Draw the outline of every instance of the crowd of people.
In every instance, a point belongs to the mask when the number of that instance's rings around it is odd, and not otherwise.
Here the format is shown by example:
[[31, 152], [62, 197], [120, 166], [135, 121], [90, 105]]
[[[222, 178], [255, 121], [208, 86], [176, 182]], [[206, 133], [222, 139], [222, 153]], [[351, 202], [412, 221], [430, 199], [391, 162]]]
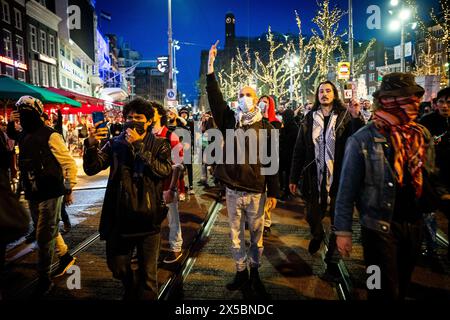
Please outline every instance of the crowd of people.
[[[226, 288], [232, 291], [245, 287], [260, 293], [266, 292], [259, 272], [265, 237], [271, 236], [272, 216], [278, 200], [288, 201], [300, 195], [306, 203], [306, 219], [310, 227], [309, 254], [314, 255], [319, 251], [325, 238], [323, 219], [328, 213], [332, 224], [325, 256], [326, 270], [321, 278], [334, 282], [339, 275], [338, 261], [352, 252], [352, 225], [355, 212], [359, 213], [365, 264], [379, 266], [381, 271], [381, 290], [369, 291], [369, 299], [404, 299], [425, 234], [426, 255], [436, 256], [436, 212], [440, 211], [449, 216], [450, 148], [449, 122], [450, 88], [442, 89], [430, 105], [420, 103], [425, 90], [416, 84], [411, 73], [394, 73], [384, 76], [380, 88], [373, 95], [373, 101], [354, 99], [345, 103], [340, 100], [337, 87], [330, 81], [322, 81], [315, 90], [314, 102], [291, 109], [277, 108], [274, 97], [266, 95], [258, 97], [255, 89], [247, 86], [240, 89], [237, 107], [232, 109], [224, 99], [214, 73], [214, 63], [218, 48], [214, 44], [210, 49], [206, 81], [210, 111], [193, 115], [188, 108], [166, 108], [158, 103], [138, 98], [125, 104], [122, 115], [96, 123], [89, 117], [80, 117], [78, 125], [71, 124], [59, 112], [49, 117], [38, 99], [26, 95], [19, 100], [7, 123], [1, 118], [0, 149], [0, 186], [7, 189], [19, 182], [18, 193], [8, 193], [9, 201], [16, 201], [22, 190], [27, 201], [33, 228], [26, 241], [37, 241], [39, 282], [33, 296], [43, 296], [51, 290], [53, 278], [61, 275], [75, 262], [62, 236], [72, 228], [65, 207], [75, 201], [72, 191], [77, 181], [77, 168], [73, 156], [82, 156], [84, 173], [91, 176], [110, 168], [99, 228], [101, 239], [106, 241], [107, 264], [114, 277], [123, 281], [125, 299], [156, 299], [158, 295], [157, 273], [161, 236], [161, 224], [167, 217], [169, 229], [169, 254], [162, 260], [168, 265], [183, 258], [183, 238], [178, 205], [189, 194], [194, 194], [193, 162], [196, 145], [204, 152], [212, 142], [212, 128], [224, 135], [255, 132], [256, 144], [266, 143], [279, 165], [277, 172], [264, 171], [271, 165], [258, 156], [253, 163], [247, 138], [242, 163], [231, 145], [238, 137], [223, 139], [222, 150], [223, 162], [209, 163], [205, 157], [200, 159], [201, 171], [199, 185], [208, 188], [212, 180], [223, 192], [229, 220], [231, 247], [236, 273]], [[14, 237], [0, 237], [0, 269], [4, 266], [5, 247]], [[27, 218], [8, 230], [17, 230], [15, 238], [22, 237]], [[131, 262], [136, 249], [139, 271], [132, 273]], [[56, 252], [60, 266], [56, 272], [49, 270]], [[250, 248], [246, 248], [245, 229], [250, 233]]]

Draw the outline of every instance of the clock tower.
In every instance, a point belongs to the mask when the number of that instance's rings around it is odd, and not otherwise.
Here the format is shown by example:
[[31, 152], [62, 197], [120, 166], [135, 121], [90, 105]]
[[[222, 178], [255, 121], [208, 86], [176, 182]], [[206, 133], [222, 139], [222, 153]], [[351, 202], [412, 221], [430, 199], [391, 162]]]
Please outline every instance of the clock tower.
[[235, 37], [235, 17], [233, 13], [229, 12], [228, 12], [225, 17], [225, 30], [226, 34], [225, 41], [225, 47], [229, 47], [233, 46], [234, 41]]

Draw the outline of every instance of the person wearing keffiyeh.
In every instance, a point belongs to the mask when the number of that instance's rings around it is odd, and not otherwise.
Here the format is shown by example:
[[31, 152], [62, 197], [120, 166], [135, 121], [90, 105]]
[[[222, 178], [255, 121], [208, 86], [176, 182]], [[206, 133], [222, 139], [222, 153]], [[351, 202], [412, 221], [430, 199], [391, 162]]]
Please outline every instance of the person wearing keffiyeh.
[[374, 93], [375, 109], [372, 122], [356, 133], [347, 141], [336, 202], [334, 230], [338, 249], [342, 256], [348, 256], [352, 249], [352, 220], [354, 205], [360, 213], [361, 233], [366, 267], [375, 265], [379, 267], [381, 279], [375, 286], [377, 290], [368, 290], [369, 299], [397, 300], [405, 298], [417, 255], [420, 251], [423, 228], [423, 211], [435, 205], [435, 194], [430, 175], [434, 175], [434, 149], [431, 135], [427, 129], [415, 121], [418, 115], [420, 100], [424, 93], [424, 89], [415, 83], [413, 75], [405, 73], [393, 73], [384, 76], [379, 90]]
[[[361, 116], [359, 102], [355, 99], [346, 107], [339, 98], [338, 90], [332, 82], [324, 81], [317, 87], [314, 105], [301, 124], [293, 152], [289, 186], [291, 193], [295, 195], [299, 181], [302, 185], [301, 194], [307, 204], [306, 209], [306, 218], [311, 230], [311, 239], [308, 246], [309, 253], [314, 254], [319, 250], [324, 239], [324, 227], [321, 222], [328, 212], [333, 223], [335, 198], [337, 193], [340, 174], [345, 145], [348, 138], [360, 128], [364, 126], [364, 121]], [[337, 279], [339, 272], [337, 264], [339, 257], [335, 248], [334, 233], [331, 233], [325, 260], [327, 267], [322, 279], [333, 281]]]
[[[227, 290], [234, 291], [246, 287], [260, 297], [265, 298], [267, 294], [259, 275], [259, 269], [263, 252], [264, 208], [265, 202], [272, 208], [276, 207], [279, 185], [277, 173], [278, 169], [278, 149], [272, 146], [278, 143], [278, 132], [265, 120], [257, 104], [258, 100], [255, 88], [245, 86], [240, 89], [237, 110], [233, 111], [225, 102], [214, 73], [214, 63], [217, 53], [217, 41], [209, 50], [208, 68], [206, 77], [208, 100], [215, 123], [225, 137], [222, 150], [222, 161], [216, 165], [214, 175], [226, 188], [226, 198], [228, 218], [230, 227], [231, 249], [236, 268], [236, 273], [233, 280], [226, 285]], [[264, 139], [270, 147], [270, 163], [263, 164], [261, 154], [255, 156], [250, 147], [251, 139], [246, 139], [242, 148], [238, 143], [236, 133], [255, 134], [254, 146], [260, 146]], [[245, 240], [245, 221], [247, 221], [250, 234], [250, 245], [247, 251]], [[275, 170], [269, 172], [265, 170], [269, 166], [274, 166]], [[264, 195], [267, 191], [267, 200]]]

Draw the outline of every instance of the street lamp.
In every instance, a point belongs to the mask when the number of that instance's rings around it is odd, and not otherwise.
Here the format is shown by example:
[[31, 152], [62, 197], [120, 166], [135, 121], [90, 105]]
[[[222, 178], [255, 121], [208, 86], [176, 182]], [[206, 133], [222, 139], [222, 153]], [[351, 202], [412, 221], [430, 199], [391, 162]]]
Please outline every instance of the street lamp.
[[176, 51], [180, 49], [179, 42], [178, 40], [173, 39], [172, 44], [172, 49], [173, 49], [172, 53], [173, 57], [173, 89], [177, 90], [177, 78], [178, 70], [176, 66]]
[[[401, 36], [400, 49], [400, 70], [401, 72], [405, 72], [405, 35], [404, 28], [406, 24], [406, 21], [410, 18], [411, 14], [411, 10], [407, 8], [403, 7], [402, 7], [398, 15], [398, 20], [394, 20], [390, 22], [390, 27], [392, 30], [396, 30], [400, 29]], [[399, 4], [399, 0], [391, 0], [390, 4], [395, 7]], [[389, 13], [391, 14], [393, 13], [390, 9]]]

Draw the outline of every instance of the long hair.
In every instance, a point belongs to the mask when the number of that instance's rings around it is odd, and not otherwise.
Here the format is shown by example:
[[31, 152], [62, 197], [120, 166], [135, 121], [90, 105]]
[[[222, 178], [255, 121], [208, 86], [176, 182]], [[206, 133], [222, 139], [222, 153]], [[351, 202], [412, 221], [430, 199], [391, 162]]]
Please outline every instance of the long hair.
[[316, 111], [318, 110], [320, 106], [319, 93], [319, 89], [321, 85], [326, 84], [330, 84], [332, 87], [334, 95], [333, 106], [333, 110], [336, 110], [335, 109], [339, 111], [344, 110], [346, 109], [342, 101], [339, 97], [339, 93], [336, 86], [331, 82], [331, 81], [327, 80], [326, 81], [320, 82], [316, 89], [315, 96], [315, 100], [312, 108], [311, 111]]

